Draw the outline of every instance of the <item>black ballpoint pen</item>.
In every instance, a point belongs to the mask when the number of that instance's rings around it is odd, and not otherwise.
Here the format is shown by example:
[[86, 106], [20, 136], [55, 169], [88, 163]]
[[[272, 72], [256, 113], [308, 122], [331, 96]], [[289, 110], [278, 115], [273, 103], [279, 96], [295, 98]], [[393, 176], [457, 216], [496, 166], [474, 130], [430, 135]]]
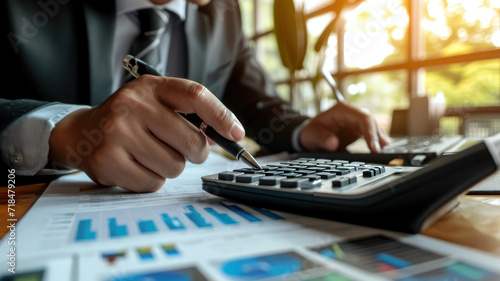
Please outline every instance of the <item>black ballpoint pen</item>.
[[[202, 119], [195, 114], [186, 114], [178, 113], [183, 117], [203, 132], [207, 136], [238, 160], [241, 160], [250, 166], [257, 169], [263, 169], [260, 165], [246, 149], [237, 143], [226, 139], [215, 131], [212, 127], [208, 126]], [[148, 74], [156, 76], [162, 76], [156, 69], [143, 61], [127, 54], [123, 61], [123, 65], [134, 77], [138, 77], [144, 74]]]

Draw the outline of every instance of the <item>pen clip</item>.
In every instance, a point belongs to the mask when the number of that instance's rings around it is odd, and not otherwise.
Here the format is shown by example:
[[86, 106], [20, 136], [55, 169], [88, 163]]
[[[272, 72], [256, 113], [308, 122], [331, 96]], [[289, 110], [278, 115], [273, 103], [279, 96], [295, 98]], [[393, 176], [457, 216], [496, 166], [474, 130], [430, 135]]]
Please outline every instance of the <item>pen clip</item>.
[[136, 78], [140, 76], [139, 72], [138, 74], [139, 66], [137, 60], [132, 56], [131, 55], [127, 55], [123, 60], [123, 67], [126, 69]]

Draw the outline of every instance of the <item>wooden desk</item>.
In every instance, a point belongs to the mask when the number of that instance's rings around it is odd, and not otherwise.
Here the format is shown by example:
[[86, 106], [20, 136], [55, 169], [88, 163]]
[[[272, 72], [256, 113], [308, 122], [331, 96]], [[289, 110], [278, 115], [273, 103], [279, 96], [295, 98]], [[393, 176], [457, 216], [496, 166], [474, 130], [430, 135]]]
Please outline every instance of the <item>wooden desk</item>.
[[[464, 195], [459, 197], [460, 205], [445, 215], [428, 228], [421, 233], [423, 234], [432, 237], [496, 254], [500, 255], [500, 196], [474, 196]], [[16, 187], [16, 207], [15, 205], [16, 217], [18, 220], [23, 216], [42, 194], [48, 184], [31, 184], [33, 185], [19, 186]], [[0, 228], [0, 236], [2, 237], [7, 233], [8, 229], [3, 226], [7, 221], [7, 187], [0, 187], [0, 219], [2, 224]], [[500, 172], [497, 172], [495, 176], [500, 176]]]

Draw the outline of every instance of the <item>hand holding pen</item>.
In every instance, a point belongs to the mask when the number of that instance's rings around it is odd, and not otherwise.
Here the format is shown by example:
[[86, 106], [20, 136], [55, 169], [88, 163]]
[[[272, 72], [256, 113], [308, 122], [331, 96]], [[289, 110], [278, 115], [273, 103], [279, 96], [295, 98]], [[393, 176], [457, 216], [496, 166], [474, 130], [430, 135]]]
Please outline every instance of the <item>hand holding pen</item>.
[[[212, 127], [208, 125], [200, 117], [195, 114], [188, 114], [178, 113], [184, 118], [190, 122], [206, 135], [230, 154], [238, 160], [241, 160], [250, 166], [257, 169], [262, 169], [261, 167], [248, 151], [237, 143], [222, 136]], [[124, 59], [123, 64], [124, 68], [128, 70], [135, 78], [145, 74], [157, 76], [162, 76], [157, 70], [143, 61], [136, 58], [128, 54]]]
[[53, 164], [82, 170], [97, 183], [108, 186], [116, 185], [132, 191], [141, 192], [149, 192], [157, 190], [164, 184], [166, 178], [176, 178], [184, 169], [186, 159], [193, 163], [201, 163], [205, 161], [210, 151], [207, 139], [203, 133], [176, 112], [196, 113], [206, 124], [210, 124], [219, 135], [233, 143], [243, 139], [245, 132], [238, 120], [218, 99], [203, 86], [192, 81], [182, 79], [145, 75], [126, 84], [98, 106], [77, 110], [62, 119], [52, 131], [50, 138], [49, 166]]

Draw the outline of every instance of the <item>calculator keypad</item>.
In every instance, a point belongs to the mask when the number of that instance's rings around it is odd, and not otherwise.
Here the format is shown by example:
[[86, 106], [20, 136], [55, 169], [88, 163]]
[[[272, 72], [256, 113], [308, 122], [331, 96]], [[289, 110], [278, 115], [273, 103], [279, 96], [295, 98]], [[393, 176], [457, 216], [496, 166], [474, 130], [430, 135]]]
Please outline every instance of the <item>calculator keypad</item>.
[[299, 158], [294, 160], [272, 163], [262, 166], [262, 169], [244, 168], [221, 172], [217, 174], [218, 181], [234, 182], [240, 184], [245, 184], [250, 186], [271, 188], [287, 190], [297, 190], [327, 192], [335, 193], [353, 189], [368, 182], [373, 181], [386, 174], [386, 168], [382, 165], [372, 165], [357, 161], [350, 162], [346, 160], [338, 160], [306, 158]]

